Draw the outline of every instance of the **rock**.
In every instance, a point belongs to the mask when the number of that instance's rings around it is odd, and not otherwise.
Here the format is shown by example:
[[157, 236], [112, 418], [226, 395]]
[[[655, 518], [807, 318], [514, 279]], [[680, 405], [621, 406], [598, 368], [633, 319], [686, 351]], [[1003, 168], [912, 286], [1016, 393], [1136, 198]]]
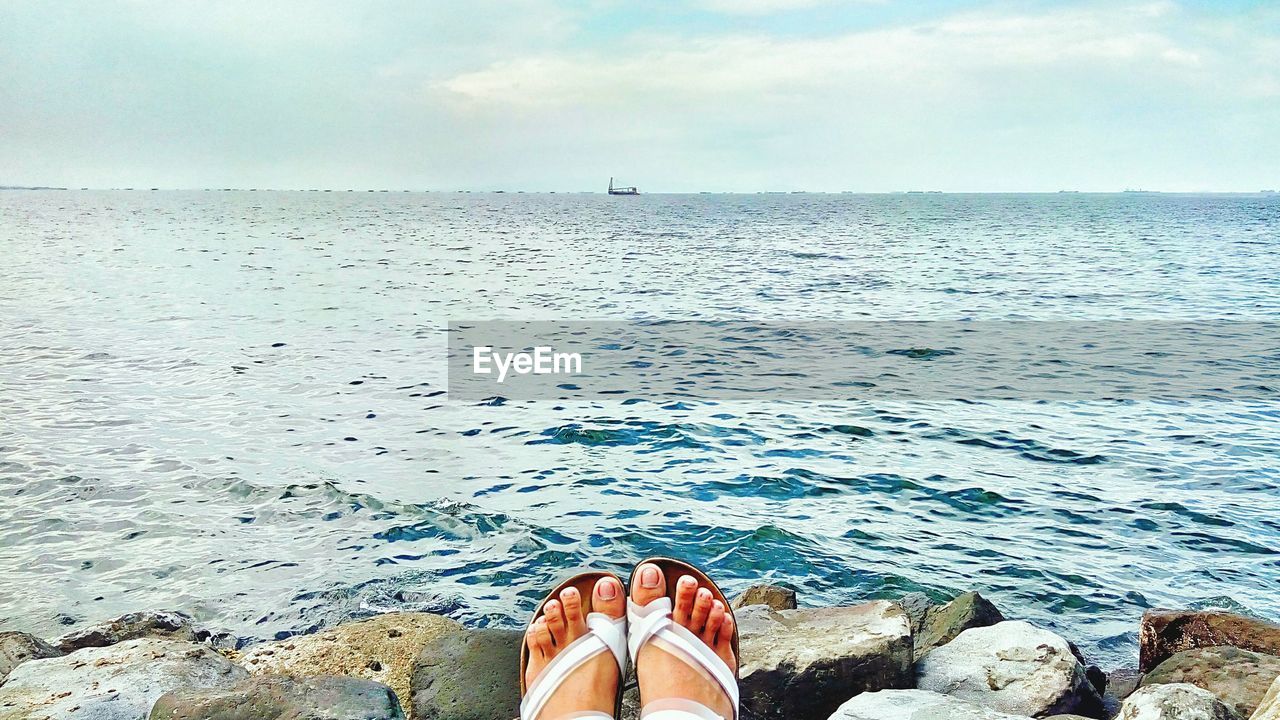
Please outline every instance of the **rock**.
[[901, 608], [886, 600], [851, 607], [815, 608], [775, 611], [763, 606], [748, 606], [737, 613], [741, 644], [740, 679], [741, 703], [744, 713], [759, 719], [825, 720], [845, 701], [862, 692], [911, 687], [913, 679], [910, 620]]
[[1185, 612], [1157, 610], [1147, 612], [1142, 619], [1140, 631], [1140, 670], [1146, 673], [1176, 653], [1199, 648], [1229, 646], [1260, 653], [1280, 656], [1280, 626], [1256, 619], [1220, 611]]
[[265, 675], [248, 678], [227, 688], [194, 689], [188, 688], [172, 691], [159, 698], [150, 714], [150, 720], [322, 720], [403, 720], [404, 715], [395, 693], [388, 686], [368, 680], [338, 676], [324, 676], [300, 678], [281, 675]]
[[776, 585], [764, 584], [758, 584], [750, 587], [731, 601], [731, 605], [734, 610], [753, 605], [764, 605], [776, 610], [797, 609], [797, 596], [794, 590]]
[[915, 656], [918, 661], [935, 649], [949, 643], [964, 631], [973, 628], [990, 626], [1004, 621], [1004, 617], [998, 609], [977, 592], [969, 592], [944, 605], [931, 607], [925, 612], [914, 638]]
[[183, 613], [174, 611], [145, 611], [128, 614], [66, 634], [56, 640], [56, 644], [63, 653], [70, 653], [83, 648], [106, 647], [123, 641], [144, 638], [158, 638], [192, 642], [199, 640], [193, 618]]
[[1233, 710], [1224, 705], [1211, 693], [1189, 684], [1167, 684], [1147, 686], [1138, 690], [1125, 701], [1117, 720], [1241, 720], [1240, 716]]
[[1280, 676], [1280, 657], [1252, 652], [1232, 647], [1216, 647], [1190, 650], [1174, 654], [1145, 676], [1141, 685], [1189, 683], [1212, 693], [1220, 700], [1238, 712], [1241, 716], [1248, 717], [1257, 709], [1276, 678]]
[[1259, 706], [1250, 720], [1280, 720], [1280, 678], [1279, 676], [1261, 701]]
[[993, 626], [966, 630], [950, 643], [936, 649], [917, 665], [917, 686], [921, 689], [951, 695], [1010, 714], [1042, 717], [1050, 715], [1071, 713], [1093, 716], [1101, 714], [1102, 706], [1101, 698], [1087, 679], [1085, 669], [1072, 653], [1067, 641], [1053, 633], [1020, 621], [1006, 621]]
[[1119, 712], [1123, 701], [1133, 693], [1140, 685], [1143, 675], [1135, 668], [1124, 668], [1114, 670], [1107, 674], [1106, 692], [1103, 697], [1104, 717], [1115, 717]]
[[56, 657], [62, 655], [61, 651], [37, 637], [21, 632], [2, 632], [0, 636], [0, 684], [2, 684], [9, 672], [19, 665], [29, 660]]
[[952, 696], [921, 690], [885, 690], [858, 695], [839, 707], [829, 720], [1030, 720], [1025, 716], [1011, 715], [994, 711]]
[[910, 619], [913, 637], [918, 636], [921, 632], [924, 620], [930, 609], [938, 605], [928, 595], [922, 592], [912, 592], [901, 597], [897, 603], [907, 614]]
[[411, 681], [411, 715], [418, 720], [490, 720], [512, 718], [519, 714], [519, 651], [523, 636], [519, 631], [481, 629], [442, 634], [422, 647], [413, 665]]
[[0, 690], [0, 718], [7, 720], [38, 720], [68, 717], [89, 720], [140, 720], [146, 717], [157, 699], [168, 691], [184, 687], [206, 688], [230, 686], [249, 674], [209, 647], [164, 639], [146, 638], [121, 642], [108, 647], [88, 648], [63, 656], [26, 662], [13, 670]]
[[425, 644], [442, 635], [462, 631], [458, 622], [434, 614], [411, 612], [383, 614], [366, 620], [339, 625], [315, 634], [252, 646], [241, 655], [240, 663], [254, 674], [337, 675], [365, 678], [390, 686], [398, 697], [408, 698], [411, 667], [418, 652]]
[[1043, 720], [1095, 720], [1095, 719], [1073, 714], [1068, 714], [1066, 715], [1054, 715], [1046, 718]]

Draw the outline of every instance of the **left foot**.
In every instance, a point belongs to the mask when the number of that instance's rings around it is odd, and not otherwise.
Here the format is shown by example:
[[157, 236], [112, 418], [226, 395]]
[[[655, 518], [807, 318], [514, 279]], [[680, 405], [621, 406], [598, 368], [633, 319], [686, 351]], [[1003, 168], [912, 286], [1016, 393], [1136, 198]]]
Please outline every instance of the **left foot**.
[[[591, 591], [591, 598], [584, 599], [576, 587], [568, 587], [561, 591], [558, 597], [548, 600], [543, 608], [543, 615], [530, 626], [525, 638], [528, 649], [528, 663], [525, 675], [526, 687], [531, 687], [548, 664], [568, 645], [589, 632], [585, 617], [591, 612], [599, 612], [615, 619], [624, 616], [626, 598], [621, 584], [615, 577], [604, 577], [597, 581]], [[599, 712], [613, 716], [620, 679], [617, 662], [611, 653], [606, 652], [592, 658], [569, 675], [559, 687], [539, 715], [539, 720], [554, 720], [574, 713]]]

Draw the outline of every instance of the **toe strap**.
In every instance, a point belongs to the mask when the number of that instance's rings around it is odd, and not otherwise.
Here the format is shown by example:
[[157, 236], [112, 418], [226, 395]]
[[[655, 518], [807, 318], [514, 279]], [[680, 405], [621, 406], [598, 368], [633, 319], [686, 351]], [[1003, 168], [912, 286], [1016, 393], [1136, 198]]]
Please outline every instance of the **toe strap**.
[[[661, 640], [662, 648], [690, 666], [704, 670], [720, 687], [729, 699], [733, 708], [734, 720], [738, 717], [739, 690], [736, 676], [726, 663], [704, 642], [690, 631], [672, 620], [672, 601], [670, 597], [660, 597], [641, 607], [629, 599], [627, 614], [629, 623], [628, 646], [632, 658], [636, 658], [641, 648], [656, 640]], [[654, 716], [642, 711], [642, 717], [655, 720], [696, 717], [718, 720], [717, 714], [696, 703], [691, 703], [687, 706], [668, 710], [655, 708]], [[676, 712], [669, 716], [658, 713]]]
[[571, 643], [558, 653], [530, 685], [521, 703], [521, 720], [536, 720], [544, 707], [560, 686], [571, 674], [587, 662], [599, 655], [607, 652], [612, 655], [619, 668], [619, 684], [625, 678], [627, 669], [626, 640], [626, 618], [611, 618], [601, 613], [590, 613], [587, 617], [589, 632]]

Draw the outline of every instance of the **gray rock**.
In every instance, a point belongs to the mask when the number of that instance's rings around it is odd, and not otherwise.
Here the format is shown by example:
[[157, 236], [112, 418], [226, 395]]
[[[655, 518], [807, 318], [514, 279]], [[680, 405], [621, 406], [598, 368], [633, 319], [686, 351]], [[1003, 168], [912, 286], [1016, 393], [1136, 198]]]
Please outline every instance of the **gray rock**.
[[1157, 610], [1145, 613], [1141, 622], [1139, 637], [1140, 649], [1140, 668], [1144, 673], [1151, 670], [1175, 653], [1198, 648], [1229, 646], [1260, 653], [1280, 656], [1280, 626], [1265, 621], [1221, 611], [1185, 612]]
[[318, 720], [403, 720], [404, 715], [394, 692], [386, 685], [368, 680], [343, 676], [325, 676], [298, 678], [282, 675], [265, 675], [248, 678], [229, 687], [200, 689], [186, 688], [169, 692], [158, 699], [150, 714], [150, 720]]
[[750, 605], [764, 605], [776, 610], [797, 609], [797, 596], [794, 590], [776, 585], [764, 584], [758, 584], [750, 587], [731, 601], [731, 607], [736, 610]]
[[1237, 713], [1220, 702], [1212, 693], [1188, 684], [1165, 684], [1140, 688], [1125, 701], [1117, 720], [1242, 720]]
[[858, 695], [839, 707], [829, 720], [1030, 720], [1025, 716], [1011, 715], [995, 711], [955, 697], [922, 690], [886, 690]]
[[851, 607], [823, 608], [775, 611], [763, 606], [750, 606], [737, 613], [741, 643], [740, 691], [744, 715], [765, 720], [826, 720], [843, 702], [860, 693], [911, 687], [913, 678], [910, 620], [900, 607], [884, 600]]
[[1108, 672], [1106, 690], [1103, 699], [1105, 717], [1115, 717], [1119, 712], [1123, 701], [1133, 693], [1140, 685], [1144, 675], [1135, 668], [1122, 668]]
[[412, 715], [416, 720], [492, 720], [517, 717], [519, 713], [519, 652], [523, 634], [517, 631], [484, 629], [469, 630], [441, 635], [423, 646], [413, 665], [410, 679]]
[[944, 605], [934, 606], [927, 609], [914, 636], [915, 653], [917, 661], [923, 658], [935, 649], [950, 642], [966, 630], [979, 627], [988, 627], [1004, 621], [1004, 617], [998, 609], [977, 592], [969, 592]]
[[30, 660], [57, 657], [64, 653], [39, 638], [22, 632], [2, 632], [0, 636], [0, 683], [2, 685], [9, 672], [19, 665]]
[[121, 642], [109, 647], [89, 648], [59, 657], [26, 662], [13, 670], [0, 690], [0, 717], [4, 720], [38, 720], [67, 717], [89, 720], [140, 720], [146, 717], [157, 699], [169, 691], [184, 687], [208, 688], [230, 686], [249, 674], [209, 647], [162, 639], [139, 639]]
[[54, 642], [63, 653], [70, 653], [80, 649], [95, 647], [106, 647], [123, 641], [144, 638], [160, 638], [191, 642], [199, 640], [193, 618], [183, 613], [174, 611], [145, 611], [129, 614], [68, 633]]
[[1280, 677], [1278, 677], [1260, 703], [1258, 708], [1249, 720], [1280, 720]]
[[254, 674], [289, 674], [302, 676], [331, 675], [358, 677], [390, 686], [400, 698], [410, 697], [410, 678], [414, 662], [422, 647], [440, 636], [461, 632], [463, 627], [455, 621], [432, 613], [396, 612], [383, 614], [364, 620], [341, 624], [314, 634], [252, 646], [241, 655], [240, 663]]
[[1208, 691], [1243, 716], [1248, 717], [1257, 709], [1276, 678], [1280, 676], [1280, 657], [1247, 651], [1232, 647], [1216, 647], [1191, 650], [1174, 654], [1146, 675], [1142, 681], [1142, 685], [1189, 683]]
[[936, 649], [917, 665], [917, 686], [921, 689], [951, 695], [1010, 714], [1043, 717], [1056, 714], [1100, 715], [1102, 710], [1101, 698], [1086, 677], [1085, 669], [1072, 653], [1067, 641], [1053, 633], [1020, 621], [1006, 621], [993, 626], [966, 630], [950, 643]]
[[924, 620], [930, 610], [939, 604], [923, 592], [912, 592], [901, 597], [897, 603], [907, 614], [911, 621], [913, 637], [918, 636], [922, 628]]

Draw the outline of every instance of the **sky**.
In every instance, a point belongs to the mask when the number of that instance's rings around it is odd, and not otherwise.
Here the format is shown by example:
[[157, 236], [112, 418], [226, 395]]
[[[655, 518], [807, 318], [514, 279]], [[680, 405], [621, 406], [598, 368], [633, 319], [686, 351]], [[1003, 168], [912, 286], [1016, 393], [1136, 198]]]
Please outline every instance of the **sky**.
[[1250, 191], [1280, 187], [1280, 3], [1272, 0], [1003, 1], [923, 0], [232, 0], [0, 1], [0, 185], [400, 189], [601, 190], [611, 176], [647, 191], [1107, 191], [1136, 188], [1176, 191]]

